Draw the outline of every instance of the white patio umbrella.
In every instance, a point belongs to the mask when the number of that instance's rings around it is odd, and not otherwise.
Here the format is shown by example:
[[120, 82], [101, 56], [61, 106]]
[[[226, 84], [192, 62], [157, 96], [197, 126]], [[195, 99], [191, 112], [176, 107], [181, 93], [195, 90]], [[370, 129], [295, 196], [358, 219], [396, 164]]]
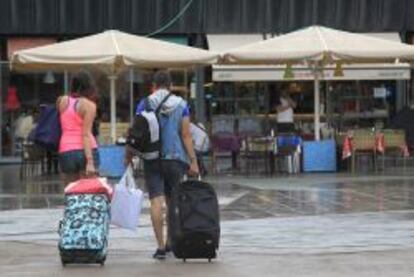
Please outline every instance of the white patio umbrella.
[[217, 61], [218, 55], [208, 51], [149, 38], [129, 34], [114, 30], [106, 31], [105, 32], [81, 38], [63, 42], [35, 48], [17, 51], [12, 55], [11, 62], [11, 66], [12, 70], [26, 71], [63, 70], [73, 71], [82, 68], [88, 68], [102, 71], [107, 74], [110, 81], [111, 119], [111, 136], [114, 141], [116, 137], [115, 120], [116, 111], [115, 98], [115, 82], [118, 74], [128, 68], [134, 67], [141, 68], [165, 68], [186, 67], [213, 64]]
[[319, 115], [320, 97], [320, 90], [319, 86], [320, 76], [324, 66], [328, 64], [335, 64], [340, 68], [341, 64], [354, 63], [380, 63], [389, 62], [410, 61], [414, 60], [414, 46], [406, 44], [373, 37], [365, 35], [336, 30], [319, 26], [312, 26], [297, 31], [259, 42], [229, 50], [222, 54], [223, 57], [221, 62], [227, 64], [285, 64], [289, 65], [296, 64], [306, 64], [313, 68], [314, 74], [315, 106], [315, 138], [319, 141], [320, 119]]

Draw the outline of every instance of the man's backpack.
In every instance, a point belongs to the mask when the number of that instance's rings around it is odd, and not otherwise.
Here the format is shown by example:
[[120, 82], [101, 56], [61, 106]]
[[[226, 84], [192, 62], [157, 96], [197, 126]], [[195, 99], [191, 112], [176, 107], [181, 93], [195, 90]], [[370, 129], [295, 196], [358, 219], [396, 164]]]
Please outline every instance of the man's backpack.
[[160, 158], [161, 154], [161, 133], [159, 121], [158, 116], [161, 109], [163, 105], [168, 99], [171, 94], [168, 94], [162, 101], [156, 109], [155, 111], [149, 109], [148, 99], [147, 97], [146, 104], [146, 109], [141, 113], [136, 115], [132, 126], [129, 130], [126, 144], [131, 147], [136, 153], [139, 157], [145, 160], [152, 160]]
[[62, 130], [61, 132], [61, 127], [59, 113], [55, 105], [46, 105], [41, 111], [39, 117], [38, 123], [33, 132], [32, 137], [34, 143], [48, 150], [53, 151], [58, 151]]

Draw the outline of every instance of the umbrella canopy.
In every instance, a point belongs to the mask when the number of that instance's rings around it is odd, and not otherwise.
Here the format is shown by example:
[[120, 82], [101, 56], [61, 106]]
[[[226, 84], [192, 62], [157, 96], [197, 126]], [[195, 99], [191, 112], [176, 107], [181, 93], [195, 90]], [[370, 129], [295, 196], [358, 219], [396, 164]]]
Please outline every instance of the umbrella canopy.
[[300, 30], [256, 43], [229, 50], [223, 54], [224, 58], [223, 63], [250, 64], [269, 64], [302, 63], [305, 61], [322, 62], [325, 64], [338, 62], [349, 63], [377, 63], [392, 62], [397, 59], [404, 60], [414, 60], [414, 47], [410, 45], [406, 44], [373, 37], [366, 35], [347, 32], [319, 26], [312, 26]]
[[76, 70], [80, 68], [90, 67], [98, 69], [103, 71], [109, 75], [115, 75], [122, 71], [128, 67], [151, 68], [164, 68], [194, 66], [210, 64], [215, 63], [219, 55], [208, 51], [149, 38], [129, 34], [114, 30], [110, 30], [102, 33], [68, 41], [35, 48], [17, 51], [12, 55], [11, 62], [12, 69], [33, 71], [38, 70]]
[[314, 82], [315, 101], [314, 115], [315, 137], [318, 141], [320, 137], [320, 90], [319, 81], [321, 71], [324, 65], [335, 63], [340, 66], [343, 63], [379, 63], [399, 61], [409, 61], [414, 60], [414, 46], [406, 44], [373, 37], [366, 35], [352, 33], [319, 26], [312, 26], [297, 31], [259, 42], [229, 50], [222, 54], [222, 63], [233, 64], [292, 64], [305, 63], [312, 67], [314, 71]]
[[64, 42], [18, 51], [13, 54], [11, 60], [11, 66], [12, 70], [25, 71], [64, 70], [77, 70], [81, 68], [88, 68], [102, 71], [109, 75], [110, 85], [111, 135], [114, 142], [116, 138], [115, 119], [116, 115], [115, 94], [115, 87], [116, 75], [128, 68], [134, 67], [141, 68], [163, 68], [184, 67], [204, 65], [215, 63], [220, 55], [204, 50], [162, 41], [155, 39], [133, 35], [114, 30], [110, 30], [102, 33]]

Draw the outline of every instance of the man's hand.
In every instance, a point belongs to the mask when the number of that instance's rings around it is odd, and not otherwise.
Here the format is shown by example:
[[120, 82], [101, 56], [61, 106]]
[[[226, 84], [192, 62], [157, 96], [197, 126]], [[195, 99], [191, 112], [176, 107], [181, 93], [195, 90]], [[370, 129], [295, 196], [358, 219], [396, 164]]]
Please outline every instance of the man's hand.
[[191, 176], [198, 176], [199, 174], [199, 168], [197, 162], [197, 160], [196, 159], [192, 159], [189, 170], [188, 171], [188, 175]]
[[131, 149], [130, 150], [128, 146], [126, 146], [125, 149], [125, 154], [124, 163], [125, 167], [129, 167], [127, 166], [132, 165], [132, 162], [134, 155]]

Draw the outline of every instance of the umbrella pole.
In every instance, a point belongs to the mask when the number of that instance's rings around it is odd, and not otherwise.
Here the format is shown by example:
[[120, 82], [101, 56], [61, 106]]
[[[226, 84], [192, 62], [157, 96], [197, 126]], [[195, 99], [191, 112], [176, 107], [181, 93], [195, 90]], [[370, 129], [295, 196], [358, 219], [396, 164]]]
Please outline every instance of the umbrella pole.
[[134, 83], [134, 69], [130, 69], [130, 102], [130, 121], [131, 125], [133, 121], [134, 99], [134, 93], [133, 89]]
[[315, 140], [318, 141], [320, 140], [320, 78], [318, 69], [315, 66], [314, 73], [314, 130]]
[[[3, 63], [1, 62], [0, 62], [0, 129], [2, 130], [3, 126], [3, 97], [2, 99], [3, 93], [3, 89], [2, 76], [2, 72], [3, 68], [2, 67]], [[3, 139], [2, 141], [3, 135], [3, 131], [0, 132], [0, 158], [2, 158], [3, 154]]]
[[117, 77], [113, 75], [112, 75], [108, 77], [108, 78], [110, 82], [110, 107], [111, 115], [110, 119], [111, 125], [111, 135], [112, 143], [115, 143], [116, 139], [116, 104], [115, 85], [116, 79]]
[[68, 71], [65, 70], [64, 73], [64, 94], [67, 95], [69, 94], [69, 78]]

